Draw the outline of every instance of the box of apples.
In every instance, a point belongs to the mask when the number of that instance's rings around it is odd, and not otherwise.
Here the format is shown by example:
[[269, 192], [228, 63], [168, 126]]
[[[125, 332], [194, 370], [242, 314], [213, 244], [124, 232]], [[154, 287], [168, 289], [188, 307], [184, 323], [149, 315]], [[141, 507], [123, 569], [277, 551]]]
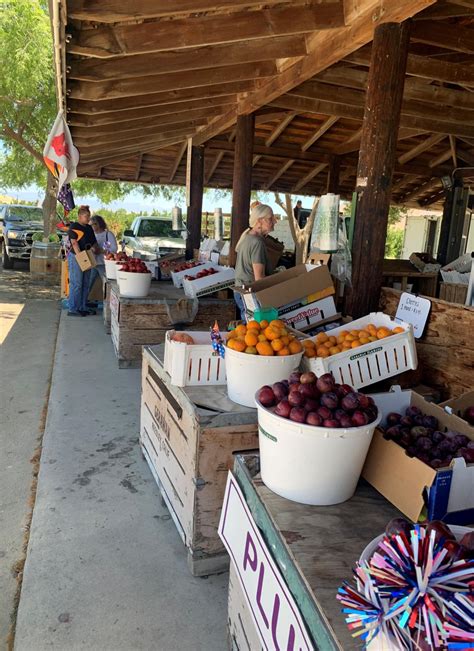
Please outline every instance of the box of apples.
[[183, 289], [187, 297], [199, 297], [213, 293], [224, 288], [231, 287], [235, 284], [235, 273], [233, 268], [209, 264], [203, 270], [199, 267], [190, 270], [183, 278]]
[[459, 524], [471, 523], [474, 518], [474, 432], [467, 422], [445, 412], [440, 406], [426, 401], [414, 391], [403, 391], [398, 387], [393, 387], [391, 392], [372, 395], [382, 415], [381, 427], [375, 432], [363, 471], [363, 477], [400, 510], [415, 522], [420, 518], [425, 508], [429, 519], [442, 519], [448, 522]]
[[194, 260], [190, 260], [192, 261], [182, 262], [173, 267], [171, 271], [171, 276], [173, 283], [174, 287], [181, 288], [183, 285], [183, 280], [185, 276], [189, 274], [190, 270], [192, 270], [198, 267], [200, 271], [201, 270], [212, 267], [212, 264], [208, 263], [201, 262]]

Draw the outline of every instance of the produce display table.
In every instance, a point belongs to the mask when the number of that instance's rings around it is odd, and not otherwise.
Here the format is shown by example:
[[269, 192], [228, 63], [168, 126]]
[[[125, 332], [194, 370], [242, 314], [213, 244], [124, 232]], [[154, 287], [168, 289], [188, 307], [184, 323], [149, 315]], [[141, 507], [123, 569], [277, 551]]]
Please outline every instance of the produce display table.
[[105, 278], [103, 281], [103, 311], [104, 329], [107, 334], [111, 334], [111, 321], [110, 300], [110, 296], [112, 288], [112, 284], [116, 284], [115, 281], [110, 280]]
[[[236, 455], [234, 473], [253, 517], [266, 543], [268, 552], [273, 558], [287, 584], [316, 648], [326, 651], [360, 649], [360, 643], [352, 638], [346, 626], [336, 594], [342, 581], [351, 579], [351, 569], [368, 543], [383, 532], [388, 521], [394, 517], [400, 517], [400, 513], [365, 482], [361, 481], [354, 497], [345, 503], [323, 507], [309, 506], [289, 501], [270, 491], [260, 479], [258, 453]], [[229, 635], [233, 651], [261, 651], [262, 647], [248, 603], [239, 582], [235, 569], [231, 563], [229, 590]]]
[[417, 293], [427, 296], [436, 296], [437, 290], [437, 284], [438, 272], [434, 272], [426, 273], [418, 271], [409, 260], [397, 260], [385, 259], [383, 265], [383, 272], [384, 284], [390, 284], [395, 281], [400, 282], [402, 291], [406, 291], [409, 281], [413, 281]]
[[[170, 318], [170, 312], [175, 316], [180, 313], [180, 306], [189, 305], [189, 300], [185, 296], [182, 289], [176, 289], [170, 281], [160, 282], [152, 282], [149, 295], [144, 298], [126, 298], [121, 296], [116, 282], [109, 280], [111, 289], [110, 294], [111, 333], [120, 368], [139, 367], [142, 359], [142, 347], [146, 345], [156, 345], [164, 342], [167, 329], [171, 329], [176, 321]], [[194, 330], [208, 330], [217, 318], [224, 331], [229, 322], [235, 319], [235, 304], [233, 299], [220, 299], [207, 296], [199, 299], [199, 307], [194, 321], [189, 325], [184, 325], [185, 329]], [[181, 312], [186, 314], [186, 309]]]
[[228, 566], [228, 556], [217, 532], [228, 472], [233, 466], [235, 452], [258, 449], [257, 410], [237, 405], [227, 398], [226, 386], [203, 386], [179, 388], [172, 385], [170, 377], [164, 370], [162, 363], [164, 350], [162, 346], [145, 347], [143, 351], [140, 439], [142, 451], [154, 476], [167, 507], [188, 550], [188, 564], [193, 574], [199, 576], [224, 571]]

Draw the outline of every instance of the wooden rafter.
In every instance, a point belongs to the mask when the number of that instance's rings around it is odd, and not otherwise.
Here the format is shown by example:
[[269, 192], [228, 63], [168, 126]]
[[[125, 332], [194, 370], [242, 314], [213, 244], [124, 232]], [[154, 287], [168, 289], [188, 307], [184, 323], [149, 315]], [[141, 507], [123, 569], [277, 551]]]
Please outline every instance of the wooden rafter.
[[291, 159], [283, 164], [272, 176], [265, 185], [265, 190], [270, 190], [271, 188], [278, 179], [292, 166], [295, 161]]
[[409, 192], [405, 194], [402, 198], [403, 202], [408, 202], [429, 191], [441, 185], [441, 179], [437, 178], [432, 178], [423, 184], [418, 186]]
[[429, 162], [429, 166], [433, 168], [438, 166], [444, 162], [449, 160], [452, 156], [452, 152], [451, 148], [449, 148]]
[[266, 138], [265, 144], [267, 147], [271, 146], [284, 131], [294, 118], [296, 114], [294, 113], [289, 113], [283, 119], [275, 128], [267, 139]]
[[302, 151], [306, 151], [308, 149], [320, 138], [337, 122], [339, 118], [334, 116], [330, 116], [332, 117], [327, 118], [323, 123], [311, 137], [303, 143], [302, 148], [301, 146]]
[[436, 134], [429, 137], [408, 151], [401, 155], [398, 159], [399, 163], [403, 164], [411, 160], [416, 157], [421, 153], [430, 149], [439, 142], [444, 139], [445, 135]]
[[118, 25], [113, 28], [103, 25], [91, 30], [83, 30], [74, 34], [68, 48], [69, 53], [99, 58], [171, 50], [177, 50], [196, 47], [231, 43], [241, 41], [244, 34], [246, 40], [263, 39], [270, 37], [308, 33], [317, 29], [330, 28], [344, 24], [344, 14], [342, 3], [337, 3], [300, 6], [296, 13], [292, 7], [284, 6], [260, 10], [255, 12], [235, 12], [230, 15], [208, 15], [196, 14], [173, 20], [172, 29], [168, 21], [156, 21], [138, 24]]
[[143, 153], [140, 153], [137, 158], [136, 168], [135, 171], [135, 175], [134, 177], [137, 182], [139, 180], [140, 174], [143, 158]]
[[225, 155], [226, 152], [221, 152], [217, 153], [213, 162], [208, 172], [205, 177], [205, 184], [207, 185], [211, 180], [215, 172], [222, 160]]
[[294, 185], [292, 192], [295, 193], [299, 191], [303, 188], [322, 171], [324, 170], [327, 165], [326, 163], [321, 163], [314, 168]]
[[458, 25], [451, 25], [445, 22], [443, 23], [433, 22], [428, 20], [424, 21], [421, 20], [413, 25], [411, 32], [411, 40], [413, 41], [470, 54], [474, 54], [474, 30]]
[[456, 139], [452, 136], [450, 134], [449, 138], [451, 155], [453, 162], [454, 168], [458, 167], [457, 159], [456, 146]]
[[169, 183], [172, 183], [175, 177], [177, 171], [181, 163], [182, 159], [184, 155], [187, 150], [188, 144], [186, 140], [180, 147], [172, 167], [168, 180]]

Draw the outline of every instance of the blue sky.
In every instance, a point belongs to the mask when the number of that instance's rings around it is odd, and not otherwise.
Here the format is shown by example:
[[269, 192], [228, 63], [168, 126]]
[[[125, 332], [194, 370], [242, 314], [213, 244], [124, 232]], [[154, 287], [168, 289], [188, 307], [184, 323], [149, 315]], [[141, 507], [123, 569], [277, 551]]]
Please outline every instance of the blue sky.
[[[122, 200], [116, 201], [106, 205], [102, 205], [98, 198], [85, 196], [86, 197], [75, 196], [76, 204], [84, 203], [90, 205], [94, 212], [102, 207], [108, 208], [112, 210], [122, 208], [133, 212], [170, 210], [174, 205], [174, 201], [168, 201], [162, 198], [157, 199], [149, 198], [145, 198], [138, 192], [134, 192]], [[42, 202], [44, 194], [42, 189], [32, 185], [21, 190], [17, 189], [5, 188], [0, 190], [1, 195], [2, 193], [17, 199]], [[212, 212], [215, 207], [220, 207], [226, 213], [230, 213], [231, 209], [231, 193], [229, 192], [227, 197], [215, 200], [211, 193], [203, 197], [203, 210]], [[267, 193], [262, 196], [262, 200], [269, 204], [277, 213], [281, 213], [281, 209], [274, 201], [274, 197], [272, 193]], [[303, 202], [303, 207], [311, 209], [313, 200], [311, 197], [297, 196], [293, 196], [293, 202], [300, 198]], [[185, 209], [184, 202], [181, 209]]]

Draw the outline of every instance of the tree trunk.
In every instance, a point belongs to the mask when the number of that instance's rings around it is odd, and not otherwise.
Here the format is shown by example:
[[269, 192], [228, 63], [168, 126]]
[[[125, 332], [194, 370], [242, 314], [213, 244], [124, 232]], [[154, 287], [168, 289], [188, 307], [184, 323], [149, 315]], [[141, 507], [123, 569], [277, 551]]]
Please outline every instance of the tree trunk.
[[285, 204], [280, 197], [278, 192], [274, 193], [276, 203], [284, 210], [287, 215], [289, 222], [290, 230], [295, 246], [295, 265], [305, 263], [308, 251], [308, 245], [312, 232], [316, 215], [319, 198], [314, 199], [312, 210], [310, 215], [304, 228], [301, 228], [294, 217], [290, 194], [285, 193]]
[[55, 226], [57, 218], [56, 210], [57, 202], [57, 182], [53, 175], [48, 170], [47, 177], [47, 181], [45, 195], [42, 206], [43, 212], [44, 236], [48, 238], [50, 234], [55, 233]]

